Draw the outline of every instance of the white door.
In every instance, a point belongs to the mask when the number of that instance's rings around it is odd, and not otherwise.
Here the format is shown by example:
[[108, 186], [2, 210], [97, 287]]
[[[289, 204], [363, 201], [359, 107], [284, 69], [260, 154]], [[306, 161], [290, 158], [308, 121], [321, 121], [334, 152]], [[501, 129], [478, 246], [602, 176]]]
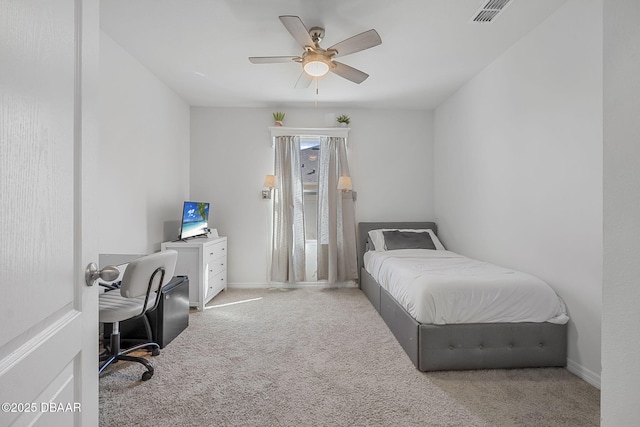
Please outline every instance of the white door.
[[96, 200], [91, 200], [96, 187], [97, 121], [97, 89], [99, 18], [98, 0], [0, 0], [0, 405], [0, 425], [89, 426], [98, 424], [97, 333], [97, 286], [90, 287], [84, 284], [84, 268], [91, 261], [97, 261]]

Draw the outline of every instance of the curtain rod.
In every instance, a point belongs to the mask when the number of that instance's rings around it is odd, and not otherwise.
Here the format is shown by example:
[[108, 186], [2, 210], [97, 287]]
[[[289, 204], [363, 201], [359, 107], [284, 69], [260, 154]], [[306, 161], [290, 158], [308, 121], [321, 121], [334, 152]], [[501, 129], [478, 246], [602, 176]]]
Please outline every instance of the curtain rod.
[[349, 128], [296, 128], [288, 127], [274, 126], [269, 128], [272, 137], [283, 136], [315, 136], [348, 137]]

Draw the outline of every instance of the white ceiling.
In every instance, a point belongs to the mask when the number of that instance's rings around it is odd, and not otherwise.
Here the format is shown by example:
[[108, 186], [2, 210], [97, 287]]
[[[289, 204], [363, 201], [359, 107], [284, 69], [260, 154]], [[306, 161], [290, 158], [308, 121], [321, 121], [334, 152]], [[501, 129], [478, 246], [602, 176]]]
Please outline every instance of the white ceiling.
[[[114, 40], [193, 106], [260, 107], [283, 106], [332, 106], [374, 108], [432, 109], [560, 7], [566, 0], [513, 0], [493, 22], [487, 24], [469, 23], [472, 16], [488, 0], [101, 0], [101, 28]], [[372, 28], [376, 29], [382, 39], [382, 45], [343, 57], [339, 61], [371, 74], [367, 80], [358, 85], [331, 73], [319, 80], [317, 96], [314, 85], [306, 89], [293, 89], [301, 70], [300, 64], [251, 64], [247, 58], [253, 56], [301, 55], [302, 50], [278, 19], [278, 15], [298, 15], [308, 28], [315, 26], [325, 27], [326, 33], [321, 46], [326, 48], [342, 40]]]

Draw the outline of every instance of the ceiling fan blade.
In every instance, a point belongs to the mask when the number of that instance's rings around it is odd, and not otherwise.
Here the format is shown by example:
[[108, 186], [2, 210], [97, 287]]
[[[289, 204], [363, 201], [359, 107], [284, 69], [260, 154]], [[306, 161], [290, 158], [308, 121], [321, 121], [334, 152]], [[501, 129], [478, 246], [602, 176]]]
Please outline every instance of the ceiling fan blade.
[[314, 47], [315, 45], [307, 29], [301, 20], [298, 16], [292, 16], [287, 15], [283, 16], [279, 16], [279, 18], [285, 27], [299, 44], [303, 47], [308, 46]]
[[342, 63], [335, 61], [331, 61], [335, 66], [331, 68], [331, 71], [336, 74], [355, 83], [360, 84], [369, 77], [369, 75], [359, 70]]
[[373, 47], [381, 44], [382, 40], [376, 30], [372, 29], [342, 41], [334, 45], [326, 50], [335, 50], [338, 52], [333, 56], [334, 58], [347, 55]]
[[313, 78], [308, 75], [303, 71], [299, 77], [294, 87], [294, 88], [299, 89], [301, 89], [308, 88], [313, 80]]
[[248, 57], [249, 61], [255, 64], [278, 63], [282, 63], [295, 62], [302, 59], [301, 57], [297, 56], [271, 56], [267, 57]]

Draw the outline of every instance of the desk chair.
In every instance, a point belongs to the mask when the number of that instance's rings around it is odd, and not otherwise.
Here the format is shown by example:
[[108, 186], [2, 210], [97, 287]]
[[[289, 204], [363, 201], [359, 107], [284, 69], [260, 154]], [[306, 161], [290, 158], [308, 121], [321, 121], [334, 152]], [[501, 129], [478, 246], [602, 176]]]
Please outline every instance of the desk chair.
[[[159, 354], [159, 345], [152, 341], [150, 325], [145, 315], [146, 312], [156, 309], [160, 300], [160, 290], [173, 278], [178, 253], [174, 250], [167, 250], [138, 258], [128, 264], [123, 275], [119, 291], [113, 290], [102, 293], [99, 297], [99, 323], [112, 323], [112, 332], [108, 349], [100, 357], [99, 375], [103, 372], [106, 367], [119, 360], [137, 362], [143, 365], [148, 369], [142, 375], [143, 382], [150, 379], [154, 373], [153, 366], [145, 358], [128, 355], [133, 351], [145, 348], [154, 356]], [[120, 348], [119, 322], [143, 317], [147, 331], [149, 341], [124, 350]]]

